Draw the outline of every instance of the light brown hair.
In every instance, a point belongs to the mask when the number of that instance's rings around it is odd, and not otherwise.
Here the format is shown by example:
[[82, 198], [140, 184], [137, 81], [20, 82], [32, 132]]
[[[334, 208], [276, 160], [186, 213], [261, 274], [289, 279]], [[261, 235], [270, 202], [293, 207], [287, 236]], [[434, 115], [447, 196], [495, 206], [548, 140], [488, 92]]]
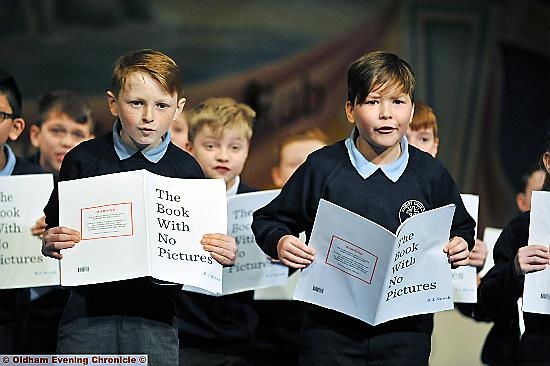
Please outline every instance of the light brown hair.
[[148, 74], [158, 82], [164, 91], [171, 95], [176, 94], [178, 99], [183, 96], [182, 77], [178, 66], [170, 57], [161, 52], [149, 49], [144, 49], [128, 53], [118, 58], [114, 66], [110, 87], [110, 91], [117, 95], [123, 86], [128, 75], [134, 72], [144, 72]]
[[415, 104], [415, 108], [411, 124], [410, 123], [409, 127], [412, 131], [416, 131], [426, 129], [432, 129], [433, 133], [435, 139], [438, 140], [438, 128], [437, 119], [431, 107], [430, 107], [422, 102], [418, 101]]
[[231, 98], [218, 98], [210, 98], [203, 101], [191, 109], [187, 115], [189, 128], [188, 131], [188, 141], [192, 145], [197, 134], [205, 126], [210, 127], [214, 133], [218, 134], [228, 127], [236, 127], [240, 129], [247, 141], [250, 141], [253, 131], [253, 123], [256, 113], [251, 107], [243, 103], [239, 103]]
[[316, 127], [305, 129], [292, 133], [288, 134], [282, 138], [275, 148], [273, 154], [273, 158], [274, 166], [279, 166], [281, 161], [281, 153], [285, 146], [294, 142], [301, 141], [307, 141], [312, 140], [319, 141], [326, 145], [328, 142], [328, 138], [326, 134]]

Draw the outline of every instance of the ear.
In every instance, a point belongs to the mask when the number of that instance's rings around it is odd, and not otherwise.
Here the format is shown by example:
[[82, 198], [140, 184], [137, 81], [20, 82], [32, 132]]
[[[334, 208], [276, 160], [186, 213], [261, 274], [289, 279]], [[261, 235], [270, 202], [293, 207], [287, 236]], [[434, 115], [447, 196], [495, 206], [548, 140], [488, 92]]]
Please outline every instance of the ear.
[[348, 122], [353, 123], [351, 124], [355, 123], [354, 117], [353, 114], [353, 110], [354, 106], [350, 101], [346, 101], [345, 108], [346, 115]]
[[29, 134], [30, 141], [33, 147], [38, 148], [39, 148], [40, 143], [39, 141], [39, 137], [41, 129], [41, 127], [37, 125], [33, 125], [30, 127]]
[[434, 156], [435, 158], [438, 152], [439, 142], [439, 138], [435, 138], [434, 145], [434, 151], [435, 149], [434, 154], [435, 154]]
[[107, 91], [106, 94], [107, 99], [109, 108], [112, 115], [116, 117], [120, 116], [119, 115], [117, 100], [115, 94], [111, 91]]
[[516, 202], [518, 209], [520, 212], [524, 212], [529, 210], [529, 205], [526, 201], [525, 199], [526, 199], [525, 193], [521, 192], [516, 195]]
[[16, 141], [23, 131], [25, 127], [25, 123], [24, 119], [19, 117], [20, 118], [15, 118], [12, 123], [9, 134], [9, 139], [12, 141]]
[[189, 141], [185, 143], [185, 149], [183, 149], [189, 153], [189, 154], [193, 154], [193, 146]]
[[280, 170], [278, 166], [275, 166], [271, 168], [271, 174], [272, 180], [274, 184], [277, 188], [282, 188], [283, 184], [284, 186], [284, 182], [283, 182], [280, 174]]
[[543, 161], [547, 174], [550, 174], [550, 154], [549, 152], [545, 152], [543, 157]]
[[177, 116], [181, 114], [183, 112], [183, 108], [184, 108], [186, 102], [186, 98], [180, 98], [177, 103], [177, 106], [175, 114], [173, 119], [175, 120]]

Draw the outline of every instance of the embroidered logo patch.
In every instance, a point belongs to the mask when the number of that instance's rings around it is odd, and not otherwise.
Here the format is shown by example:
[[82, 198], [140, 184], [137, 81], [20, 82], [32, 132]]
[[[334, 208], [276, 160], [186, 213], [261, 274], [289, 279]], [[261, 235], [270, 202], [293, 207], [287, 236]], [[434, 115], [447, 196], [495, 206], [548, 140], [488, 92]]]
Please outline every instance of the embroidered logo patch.
[[400, 223], [402, 223], [408, 218], [423, 212], [426, 210], [424, 206], [420, 201], [414, 200], [409, 200], [404, 203], [401, 207], [399, 211], [399, 215]]

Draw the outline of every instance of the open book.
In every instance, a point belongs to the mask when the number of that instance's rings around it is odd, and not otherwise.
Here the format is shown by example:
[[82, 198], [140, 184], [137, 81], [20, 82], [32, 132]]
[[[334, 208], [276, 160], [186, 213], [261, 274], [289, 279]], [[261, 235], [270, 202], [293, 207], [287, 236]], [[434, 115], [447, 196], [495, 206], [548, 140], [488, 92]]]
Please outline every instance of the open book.
[[315, 261], [301, 272], [294, 298], [344, 313], [372, 325], [376, 325], [393, 319], [420, 314], [453, 309], [453, 295], [450, 265], [442, 248], [448, 241], [455, 206], [450, 205], [424, 212], [411, 217], [402, 223], [395, 234], [375, 223], [328, 201], [321, 200], [318, 209], [309, 244], [316, 249]]
[[150, 276], [159, 280], [192, 285], [214, 292], [222, 291], [222, 266], [203, 250], [200, 240], [205, 233], [227, 233], [227, 220], [225, 184], [222, 179], [182, 179], [163, 177], [144, 170], [139, 170], [59, 182], [59, 225], [72, 228], [81, 232], [82, 241], [71, 248], [62, 251], [61, 268], [61, 285], [72, 286], [115, 281], [146, 276]]
[[[280, 190], [270, 190], [239, 194], [227, 198], [228, 216], [228, 235], [235, 238], [237, 246], [237, 257], [235, 265], [223, 268], [222, 283], [223, 289], [220, 295], [224, 295], [286, 284], [288, 279], [288, 267], [274, 262], [260, 249], [255, 240], [251, 227], [253, 212], [267, 204], [279, 194]], [[184, 286], [184, 290], [212, 294], [189, 286]]]
[[[526, 312], [544, 314], [550, 314], [550, 270], [548, 266], [543, 270], [526, 274], [525, 279], [522, 310]], [[542, 191], [533, 191], [532, 193], [528, 245], [542, 245], [548, 247], [550, 242], [550, 192]]]
[[59, 284], [59, 264], [56, 259], [44, 257], [41, 252], [41, 238], [31, 235], [31, 227], [35, 225], [36, 221], [43, 216], [43, 209], [49, 199], [53, 186], [53, 178], [51, 174], [34, 174], [30, 175], [23, 175], [0, 177], [0, 289], [47, 286]]

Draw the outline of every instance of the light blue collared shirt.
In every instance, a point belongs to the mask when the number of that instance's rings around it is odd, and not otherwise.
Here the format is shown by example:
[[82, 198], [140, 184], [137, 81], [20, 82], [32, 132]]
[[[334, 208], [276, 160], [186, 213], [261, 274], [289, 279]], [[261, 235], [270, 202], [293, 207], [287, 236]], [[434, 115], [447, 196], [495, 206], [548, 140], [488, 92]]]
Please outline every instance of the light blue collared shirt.
[[350, 137], [345, 142], [351, 162], [354, 167], [361, 176], [366, 179], [376, 172], [379, 168], [391, 181], [396, 182], [401, 177], [407, 166], [409, 157], [408, 146], [408, 142], [406, 136], [403, 136], [401, 140], [400, 139], [401, 152], [400, 156], [392, 163], [384, 165], [376, 165], [366, 159], [356, 147], [355, 142], [358, 136], [358, 132], [357, 128], [354, 128]]
[[[120, 160], [124, 160], [127, 159], [139, 151], [135, 146], [128, 146], [124, 144], [121, 138], [119, 131], [121, 127], [120, 121], [117, 119], [114, 124], [112, 132], [113, 136], [114, 146], [116, 153]], [[146, 151], [142, 150], [141, 152], [144, 157], [151, 162], [156, 163], [163, 157], [166, 152], [171, 139], [170, 131], [167, 131], [165, 135], [163, 135], [161, 144], [158, 146], [153, 148]]]
[[5, 144], [4, 147], [4, 152], [6, 156], [6, 163], [5, 167], [1, 170], [0, 171], [0, 176], [11, 176], [15, 167], [16, 162], [16, 158], [12, 150], [9, 145]]

